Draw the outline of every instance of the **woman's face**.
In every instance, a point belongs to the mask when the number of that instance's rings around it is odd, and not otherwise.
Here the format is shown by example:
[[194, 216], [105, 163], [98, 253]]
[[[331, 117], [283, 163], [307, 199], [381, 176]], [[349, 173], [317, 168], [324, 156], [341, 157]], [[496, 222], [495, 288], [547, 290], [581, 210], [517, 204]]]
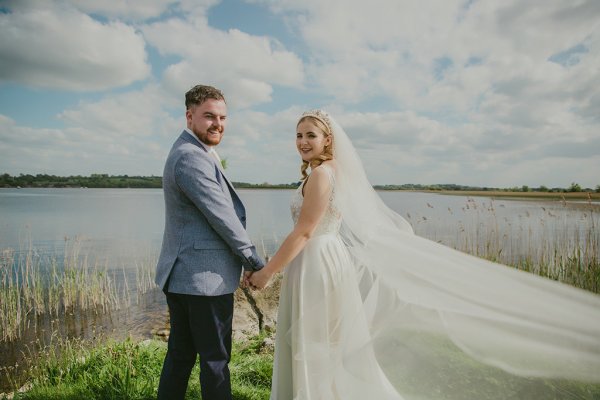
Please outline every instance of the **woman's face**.
[[297, 127], [296, 146], [303, 161], [309, 162], [319, 157], [324, 152], [325, 146], [331, 146], [331, 137], [326, 135], [324, 131], [315, 124], [310, 119], [306, 119], [299, 123]]

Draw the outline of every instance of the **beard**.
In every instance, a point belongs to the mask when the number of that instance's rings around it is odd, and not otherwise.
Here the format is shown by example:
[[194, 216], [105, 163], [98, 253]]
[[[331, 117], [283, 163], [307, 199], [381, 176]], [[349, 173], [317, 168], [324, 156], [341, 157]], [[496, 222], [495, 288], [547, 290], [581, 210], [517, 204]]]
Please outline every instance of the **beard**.
[[211, 145], [217, 145], [219, 144], [221, 140], [223, 135], [223, 131], [221, 130], [210, 130], [209, 132], [208, 130], [206, 137], [206, 141]]
[[201, 142], [210, 146], [215, 146], [219, 144], [223, 136], [223, 129], [209, 129], [205, 131], [199, 131], [193, 129], [194, 134], [199, 138]]

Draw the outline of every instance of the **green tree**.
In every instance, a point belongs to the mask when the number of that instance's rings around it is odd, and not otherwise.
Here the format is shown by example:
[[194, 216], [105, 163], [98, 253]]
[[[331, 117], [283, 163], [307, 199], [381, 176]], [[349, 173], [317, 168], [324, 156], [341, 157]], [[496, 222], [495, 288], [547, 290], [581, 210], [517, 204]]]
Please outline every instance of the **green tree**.
[[581, 186], [578, 183], [572, 182], [570, 186], [567, 190], [569, 192], [581, 192], [582, 190]]
[[523, 185], [521, 189], [522, 192], [529, 192], [530, 190], [528, 186], [527, 185]]

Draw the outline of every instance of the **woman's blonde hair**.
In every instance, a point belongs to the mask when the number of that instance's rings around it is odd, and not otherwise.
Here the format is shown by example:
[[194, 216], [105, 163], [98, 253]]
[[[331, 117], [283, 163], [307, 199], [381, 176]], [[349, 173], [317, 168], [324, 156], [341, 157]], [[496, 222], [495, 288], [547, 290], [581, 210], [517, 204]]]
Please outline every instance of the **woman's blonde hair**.
[[302, 180], [305, 180], [308, 176], [306, 171], [309, 166], [313, 169], [320, 165], [325, 161], [333, 159], [333, 136], [330, 128], [328, 123], [318, 115], [312, 115], [309, 113], [305, 113], [299, 120], [297, 126], [304, 121], [308, 120], [316, 125], [323, 133], [326, 138], [331, 136], [331, 143], [328, 145], [326, 145], [323, 151], [318, 157], [314, 159], [309, 162], [303, 160], [301, 167]]

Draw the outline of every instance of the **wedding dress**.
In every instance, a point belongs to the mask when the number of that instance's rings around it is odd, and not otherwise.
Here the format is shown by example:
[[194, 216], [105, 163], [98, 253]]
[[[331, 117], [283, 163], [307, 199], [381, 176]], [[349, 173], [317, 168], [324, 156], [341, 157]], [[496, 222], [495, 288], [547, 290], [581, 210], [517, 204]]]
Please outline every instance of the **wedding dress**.
[[[528, 399], [600, 399], [600, 297], [585, 291], [463, 253], [415, 235], [406, 220], [385, 206], [368, 182], [359, 158], [345, 132], [331, 117], [321, 111], [310, 111], [329, 126], [333, 134], [335, 169], [326, 164], [319, 166], [329, 172], [331, 191], [328, 207], [315, 232], [302, 251], [285, 269], [280, 291], [271, 400], [396, 399], [417, 400], [430, 399], [482, 400]], [[297, 222], [303, 200], [301, 185], [291, 200], [292, 218]]]
[[[341, 216], [333, 201], [335, 194], [335, 182], [334, 173], [330, 166], [322, 165], [328, 172], [332, 189], [328, 208], [313, 235], [302, 252], [287, 266], [282, 280], [277, 321], [276, 349], [273, 373], [272, 399], [366, 399], [370, 397], [376, 399], [399, 398], [375, 359], [374, 354], [370, 353], [362, 360], [359, 371], [347, 371], [343, 368], [344, 356], [361, 350], [361, 346], [371, 339], [363, 310], [363, 305], [356, 272], [352, 267], [350, 256], [339, 235]], [[294, 224], [298, 219], [302, 203], [302, 184], [293, 197], [291, 207]]]

